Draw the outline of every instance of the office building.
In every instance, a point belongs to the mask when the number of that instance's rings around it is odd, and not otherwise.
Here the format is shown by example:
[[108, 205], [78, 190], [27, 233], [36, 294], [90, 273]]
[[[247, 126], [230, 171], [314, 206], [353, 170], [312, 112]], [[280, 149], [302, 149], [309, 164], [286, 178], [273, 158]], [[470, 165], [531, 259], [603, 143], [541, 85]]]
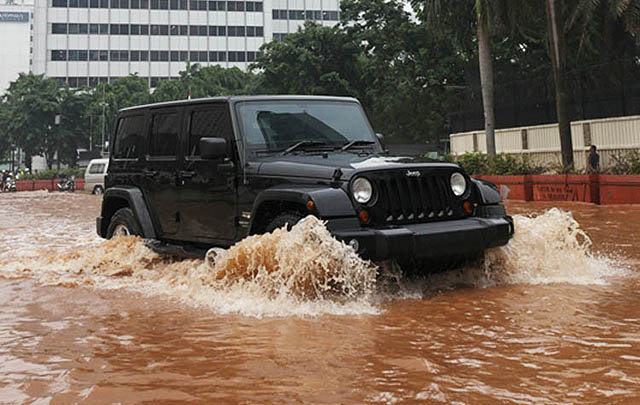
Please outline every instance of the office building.
[[31, 68], [31, 51], [33, 47], [32, 41], [33, 35], [33, 0], [1, 0], [0, 7], [0, 55], [2, 58], [0, 65], [0, 94], [4, 93], [8, 87], [10, 83], [16, 79], [20, 73], [28, 73]]
[[198, 63], [204, 66], [215, 65], [245, 69], [257, 56], [260, 46], [273, 39], [280, 40], [287, 34], [295, 32], [308, 18], [329, 26], [338, 22], [338, 0], [279, 0], [235, 1], [167, 0], [39, 0], [35, 12], [35, 48], [33, 69], [35, 73], [43, 73], [73, 87], [108, 81], [134, 73], [148, 79], [151, 87], [155, 87], [159, 80], [177, 77], [188, 63]]

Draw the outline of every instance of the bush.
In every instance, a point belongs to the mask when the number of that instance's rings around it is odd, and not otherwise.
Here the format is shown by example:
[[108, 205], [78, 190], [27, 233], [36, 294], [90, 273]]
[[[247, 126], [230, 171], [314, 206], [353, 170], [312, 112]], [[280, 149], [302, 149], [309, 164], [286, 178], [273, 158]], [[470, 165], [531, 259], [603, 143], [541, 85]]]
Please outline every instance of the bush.
[[58, 171], [54, 169], [49, 170], [41, 171], [34, 173], [25, 174], [21, 179], [30, 180], [41, 180], [56, 179], [64, 177], [73, 176], [77, 178], [84, 178], [84, 169], [80, 168], [69, 168]]
[[455, 158], [455, 162], [461, 165], [466, 172], [470, 175], [489, 174], [489, 166], [490, 168], [489, 162], [488, 155], [482, 153], [476, 152], [471, 153], [466, 153]]
[[609, 168], [608, 171], [613, 174], [640, 174], [640, 151], [635, 150], [624, 153], [615, 155], [612, 157], [613, 163]]
[[488, 175], [516, 175], [537, 174], [545, 172], [548, 169], [542, 165], [536, 165], [532, 163], [528, 155], [521, 155], [499, 154], [492, 158], [485, 154], [477, 152], [472, 153], [466, 153], [457, 157], [454, 161], [461, 165], [469, 175], [477, 175], [481, 174]]

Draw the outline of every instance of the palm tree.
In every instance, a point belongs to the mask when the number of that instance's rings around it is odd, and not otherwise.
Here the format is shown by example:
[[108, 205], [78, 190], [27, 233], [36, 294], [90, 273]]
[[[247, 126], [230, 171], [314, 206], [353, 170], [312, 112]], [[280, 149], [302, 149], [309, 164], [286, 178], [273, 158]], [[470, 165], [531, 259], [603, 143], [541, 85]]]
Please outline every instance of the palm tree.
[[[494, 90], [493, 60], [490, 47], [490, 32], [495, 29], [500, 16], [504, 9], [505, 0], [413, 0], [412, 4], [418, 15], [436, 31], [442, 34], [442, 28], [450, 24], [452, 16], [458, 15], [462, 12], [466, 18], [468, 12], [470, 19], [472, 18], [476, 26], [476, 37], [478, 49], [480, 78], [486, 136], [487, 150], [488, 155], [492, 156], [496, 155], [495, 138]], [[454, 28], [453, 32], [461, 32]]]
[[640, 34], [640, 0], [578, 0], [567, 7], [566, 0], [546, 0], [546, 7], [549, 41], [549, 48], [553, 71], [556, 94], [556, 105], [560, 136], [563, 165], [567, 170], [573, 166], [573, 155], [570, 122], [568, 107], [569, 99], [566, 78], [566, 63], [565, 36], [568, 29], [578, 20], [582, 20], [583, 25], [581, 29], [584, 34], [588, 31], [588, 25], [603, 11], [609, 19], [621, 21], [626, 31], [638, 38]]
[[565, 35], [563, 11], [563, 0], [546, 0], [546, 10], [549, 39], [549, 50], [552, 63], [552, 68], [554, 80], [556, 97], [556, 113], [558, 121], [563, 166], [566, 171], [572, 168], [574, 163], [570, 121], [568, 107], [569, 103], [568, 88], [566, 78], [566, 66]]

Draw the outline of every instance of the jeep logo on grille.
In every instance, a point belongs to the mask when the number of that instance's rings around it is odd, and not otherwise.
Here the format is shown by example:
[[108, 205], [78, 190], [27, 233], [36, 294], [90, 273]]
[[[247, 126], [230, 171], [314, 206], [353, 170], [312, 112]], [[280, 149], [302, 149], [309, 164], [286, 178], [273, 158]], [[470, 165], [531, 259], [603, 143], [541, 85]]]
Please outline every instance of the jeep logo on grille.
[[406, 174], [407, 177], [420, 177], [421, 175], [420, 171], [416, 170], [407, 170], [405, 174]]

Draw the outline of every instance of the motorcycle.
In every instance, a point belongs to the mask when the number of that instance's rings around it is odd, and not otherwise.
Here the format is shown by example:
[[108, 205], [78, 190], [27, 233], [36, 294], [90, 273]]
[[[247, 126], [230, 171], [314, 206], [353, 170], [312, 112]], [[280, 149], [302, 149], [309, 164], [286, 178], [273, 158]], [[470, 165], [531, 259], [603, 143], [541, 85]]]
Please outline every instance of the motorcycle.
[[16, 186], [16, 182], [14, 178], [13, 177], [9, 177], [6, 182], [5, 191], [8, 192], [15, 192], [17, 191]]
[[61, 178], [60, 181], [57, 186], [59, 191], [63, 192], [65, 191], [74, 192], [75, 190], [75, 176], [71, 176], [66, 178]]

